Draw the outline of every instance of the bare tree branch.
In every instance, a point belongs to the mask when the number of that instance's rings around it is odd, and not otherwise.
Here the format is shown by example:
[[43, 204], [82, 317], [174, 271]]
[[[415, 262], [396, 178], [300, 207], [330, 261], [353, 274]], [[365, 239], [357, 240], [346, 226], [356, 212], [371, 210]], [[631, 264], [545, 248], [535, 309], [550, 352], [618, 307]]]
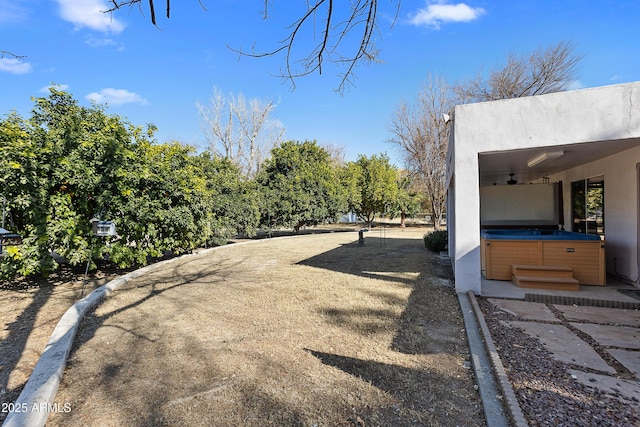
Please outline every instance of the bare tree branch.
[[12, 53], [4, 50], [0, 50], [0, 58], [4, 58], [6, 56], [11, 57], [17, 59], [21, 59], [26, 57], [27, 56], [14, 54]]
[[578, 71], [578, 66], [583, 57], [575, 52], [575, 45], [569, 42], [561, 42], [545, 49], [536, 51], [527, 57], [521, 56], [509, 55], [506, 65], [502, 68], [492, 71], [487, 79], [480, 76], [469, 82], [458, 85], [455, 90], [463, 102], [478, 102], [538, 95], [548, 93], [565, 91], [576, 78]]
[[[149, 4], [150, 14], [151, 20], [154, 25], [156, 25], [156, 21], [155, 14], [154, 4], [153, 0], [149, 0]], [[167, 0], [167, 5], [169, 4], [169, 0]]]
[[[140, 5], [143, 0], [110, 0], [112, 7], [104, 11], [106, 13], [111, 13], [116, 11], [125, 7], [132, 7], [137, 4], [142, 14], [142, 8]], [[153, 25], [157, 26], [156, 16], [155, 9], [155, 0], [148, 0], [149, 9], [150, 13], [150, 19]], [[166, 16], [168, 20], [170, 17], [170, 0], [166, 0]], [[199, 1], [204, 10], [204, 7], [200, 0]]]
[[[243, 56], [258, 58], [284, 54], [284, 64], [281, 76], [295, 88], [296, 79], [316, 73], [323, 74], [325, 62], [332, 63], [346, 70], [337, 76], [341, 78], [337, 90], [340, 94], [353, 83], [352, 79], [355, 75], [355, 69], [358, 65], [379, 61], [379, 52], [375, 46], [375, 34], [379, 17], [378, 0], [352, 0], [345, 6], [338, 8], [334, 0], [308, 0], [306, 11], [288, 27], [290, 33], [280, 42], [280, 46], [270, 50], [258, 51], [254, 47], [249, 51], [228, 47]], [[310, 49], [297, 56], [294, 47], [302, 44], [301, 39], [308, 36], [320, 41]], [[112, 7], [105, 12], [112, 12], [127, 6], [140, 5], [142, 0], [111, 0]], [[148, 0], [152, 23], [156, 26], [154, 0]], [[269, 15], [270, 0], [264, 0], [262, 14], [265, 20]], [[396, 9], [394, 20], [398, 17], [401, 0], [390, 0]], [[167, 19], [169, 18], [170, 0], [166, 0]], [[322, 25], [316, 29], [317, 18], [321, 20]], [[345, 17], [340, 20], [341, 13]]]
[[226, 96], [215, 87], [207, 105], [198, 102], [197, 106], [200, 113], [202, 129], [209, 144], [209, 149], [214, 156], [225, 158], [236, 164], [245, 176], [252, 177], [256, 175], [262, 162], [272, 148], [282, 141], [284, 130], [277, 122], [269, 121], [269, 115], [276, 109], [276, 104], [272, 101], [264, 101], [256, 99], [246, 100], [243, 94]]
[[389, 126], [392, 137], [389, 141], [398, 147], [404, 158], [405, 164], [413, 179], [426, 195], [431, 205], [431, 209], [435, 219], [434, 224], [437, 230], [446, 208], [446, 160], [449, 132], [449, 128], [443, 119], [442, 113], [449, 113], [454, 103], [451, 89], [444, 79], [430, 76], [428, 81], [413, 104], [401, 103], [397, 108]]

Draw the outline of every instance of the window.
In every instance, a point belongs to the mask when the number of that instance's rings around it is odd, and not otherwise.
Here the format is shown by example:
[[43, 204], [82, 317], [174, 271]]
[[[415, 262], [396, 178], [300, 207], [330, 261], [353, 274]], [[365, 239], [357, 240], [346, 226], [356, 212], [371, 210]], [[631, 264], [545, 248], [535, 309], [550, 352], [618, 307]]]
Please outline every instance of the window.
[[571, 205], [573, 222], [572, 230], [578, 232], [603, 235], [605, 231], [604, 210], [604, 177], [600, 176], [579, 181], [572, 182], [571, 187], [571, 195], [572, 201]]

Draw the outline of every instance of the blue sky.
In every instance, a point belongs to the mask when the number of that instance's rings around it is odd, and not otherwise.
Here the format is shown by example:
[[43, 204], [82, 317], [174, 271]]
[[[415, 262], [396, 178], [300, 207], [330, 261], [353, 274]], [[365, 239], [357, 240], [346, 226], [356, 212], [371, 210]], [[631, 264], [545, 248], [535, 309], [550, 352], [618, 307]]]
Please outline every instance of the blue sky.
[[[335, 91], [340, 82], [337, 69], [327, 63], [322, 74], [297, 79], [295, 89], [278, 77], [284, 62], [282, 55], [258, 59], [240, 56], [229, 48], [271, 50], [288, 35], [287, 26], [303, 13], [305, 1], [272, 0], [269, 19], [261, 19], [262, 1], [234, 0], [200, 0], [206, 10], [196, 1], [171, 1], [171, 19], [164, 17], [164, 0], [156, 0], [158, 28], [151, 25], [144, 0], [142, 15], [137, 8], [120, 10], [111, 15], [99, 13], [108, 7], [107, 0], [0, 0], [0, 50], [23, 56], [19, 59], [6, 54], [0, 60], [0, 114], [5, 115], [14, 110], [27, 118], [33, 105], [31, 97], [46, 96], [46, 88], [53, 83], [64, 86], [82, 105], [90, 105], [89, 98], [108, 105], [108, 113], [126, 117], [133, 125], [156, 124], [158, 141], [176, 140], [202, 148], [205, 144], [196, 103], [206, 103], [214, 87], [225, 93], [279, 102], [271, 117], [285, 127], [285, 139], [315, 139], [321, 144], [344, 146], [348, 160], [355, 160], [358, 154], [370, 155], [385, 152], [400, 166], [394, 147], [387, 142], [389, 122], [399, 102], [413, 100], [430, 74], [440, 76], [452, 83], [467, 80], [503, 65], [509, 53], [524, 55], [563, 41], [574, 43], [578, 53], [585, 55], [574, 88], [594, 87], [640, 80], [640, 0], [484, 0], [446, 1], [402, 0], [397, 18], [392, 26], [396, 1], [379, 1], [380, 20], [376, 43], [382, 63], [357, 67], [353, 85], [342, 96]], [[300, 39], [300, 48], [309, 47], [308, 41]]]

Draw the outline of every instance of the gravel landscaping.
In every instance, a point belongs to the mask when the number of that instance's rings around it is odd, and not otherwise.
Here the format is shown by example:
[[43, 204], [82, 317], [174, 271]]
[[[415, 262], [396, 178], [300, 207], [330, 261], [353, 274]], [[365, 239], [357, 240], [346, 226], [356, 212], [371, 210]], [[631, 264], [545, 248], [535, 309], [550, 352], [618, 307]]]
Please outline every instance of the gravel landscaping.
[[[486, 322], [521, 408], [530, 426], [573, 426], [578, 427], [595, 426], [640, 426], [640, 402], [636, 396], [631, 398], [621, 393], [610, 394], [595, 388], [584, 386], [574, 376], [583, 372], [602, 374], [597, 371], [554, 360], [550, 352], [545, 349], [539, 340], [527, 334], [520, 329], [508, 324], [521, 319], [512, 314], [500, 309], [485, 299], [477, 298]], [[607, 351], [599, 351], [600, 356], [604, 358], [608, 364], [617, 368], [616, 376], [621, 382], [632, 377]], [[585, 340], [591, 339], [585, 334], [580, 337]], [[597, 347], [592, 339], [590, 343]]]

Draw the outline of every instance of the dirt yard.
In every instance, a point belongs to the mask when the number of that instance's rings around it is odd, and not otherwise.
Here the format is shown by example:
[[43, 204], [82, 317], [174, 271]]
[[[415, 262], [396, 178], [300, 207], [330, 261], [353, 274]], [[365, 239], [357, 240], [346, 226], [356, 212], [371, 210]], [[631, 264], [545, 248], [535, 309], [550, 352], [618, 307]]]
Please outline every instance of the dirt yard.
[[[50, 414], [47, 426], [70, 425], [146, 426], [151, 425], [336, 426], [485, 425], [481, 403], [474, 386], [463, 322], [455, 293], [450, 285], [451, 267], [423, 248], [423, 228], [373, 230], [366, 234], [366, 245], [357, 246], [357, 233], [333, 233], [266, 240], [228, 246], [204, 253], [182, 258], [146, 276], [127, 283], [84, 319], [56, 400], [65, 411]], [[1, 400], [10, 401], [16, 398], [58, 318], [78, 296], [78, 280], [60, 278], [59, 284], [21, 291], [0, 290], [3, 309], [0, 314], [2, 362], [0, 373]]]

